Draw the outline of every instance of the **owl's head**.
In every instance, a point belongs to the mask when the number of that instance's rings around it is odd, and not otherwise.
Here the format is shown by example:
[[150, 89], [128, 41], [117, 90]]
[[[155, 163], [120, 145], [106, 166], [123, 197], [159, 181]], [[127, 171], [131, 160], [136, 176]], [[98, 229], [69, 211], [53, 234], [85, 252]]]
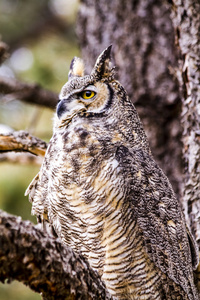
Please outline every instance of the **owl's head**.
[[90, 75], [84, 75], [84, 64], [82, 59], [75, 57], [71, 62], [69, 74], [68, 81], [63, 87], [60, 94], [59, 102], [57, 106], [56, 117], [56, 127], [62, 127], [67, 125], [72, 119], [75, 115], [93, 116], [97, 117], [107, 113], [112, 107], [114, 99], [114, 93], [116, 93], [118, 82], [114, 80], [114, 68], [111, 67], [111, 46], [110, 46], [102, 52], [98, 58]]
[[55, 131], [60, 128], [62, 130], [66, 128], [72, 120], [79, 122], [87, 122], [97, 130], [98, 126], [100, 129], [99, 134], [103, 133], [105, 139], [105, 134], [112, 135], [116, 142], [120, 140], [129, 141], [130, 145], [140, 144], [150, 151], [145, 133], [135, 108], [122, 85], [114, 78], [114, 68], [111, 67], [111, 45], [99, 55], [90, 75], [84, 75], [84, 64], [82, 59], [75, 57], [71, 62], [68, 81], [62, 88], [54, 120], [54, 129]]

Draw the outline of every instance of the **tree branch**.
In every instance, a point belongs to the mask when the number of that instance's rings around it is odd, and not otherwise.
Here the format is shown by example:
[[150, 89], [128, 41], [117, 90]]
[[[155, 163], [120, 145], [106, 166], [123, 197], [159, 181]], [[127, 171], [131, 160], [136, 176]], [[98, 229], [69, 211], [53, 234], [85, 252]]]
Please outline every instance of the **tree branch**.
[[31, 135], [27, 132], [23, 131], [18, 131], [8, 134], [0, 134], [0, 153], [11, 151], [22, 152], [22, 151], [29, 152], [36, 155], [40, 156], [44, 156], [47, 148], [47, 143], [40, 139]]
[[111, 299], [111, 298], [100, 278], [98, 274], [90, 267], [88, 262], [79, 254], [74, 253], [71, 249], [62, 245], [59, 240], [47, 235], [36, 227], [29, 221], [22, 221], [20, 217], [10, 215], [0, 210], [0, 281], [4, 283], [7, 278], [10, 282], [15, 279], [27, 285], [36, 292], [42, 293], [43, 298], [50, 300], [55, 299]]
[[18, 80], [12, 78], [8, 78], [0, 76], [0, 90], [2, 94], [8, 95], [20, 100], [31, 104], [35, 104], [55, 109], [58, 100], [58, 96], [56, 93], [44, 89], [37, 84], [35, 84], [25, 83]]

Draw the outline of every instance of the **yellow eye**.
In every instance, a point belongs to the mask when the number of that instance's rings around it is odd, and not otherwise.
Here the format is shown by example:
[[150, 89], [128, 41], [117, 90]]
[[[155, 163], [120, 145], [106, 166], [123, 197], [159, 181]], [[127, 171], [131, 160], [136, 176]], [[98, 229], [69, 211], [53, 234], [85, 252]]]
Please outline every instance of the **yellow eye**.
[[93, 98], [95, 96], [95, 92], [94, 91], [86, 90], [87, 91], [83, 91], [81, 94], [81, 97], [86, 100], [89, 99]]

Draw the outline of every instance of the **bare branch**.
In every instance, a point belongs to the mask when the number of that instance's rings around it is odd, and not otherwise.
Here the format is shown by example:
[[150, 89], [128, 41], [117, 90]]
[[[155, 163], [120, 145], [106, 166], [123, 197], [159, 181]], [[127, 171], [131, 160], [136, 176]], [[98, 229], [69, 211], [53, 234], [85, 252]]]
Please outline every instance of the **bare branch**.
[[44, 89], [37, 84], [33, 84], [22, 82], [18, 80], [12, 78], [8, 78], [0, 76], [0, 92], [3, 94], [7, 95], [11, 95], [15, 98], [20, 100], [31, 104], [35, 104], [48, 107], [54, 109], [56, 106], [58, 98], [57, 94], [51, 91]]
[[102, 282], [98, 274], [90, 267], [88, 262], [80, 255], [75, 253], [69, 248], [62, 245], [59, 240], [47, 235], [35, 226], [29, 221], [22, 221], [20, 217], [10, 215], [0, 210], [0, 281], [4, 283], [7, 278], [10, 281], [15, 279], [27, 285], [36, 292], [42, 293], [43, 297], [48, 300], [55, 299], [111, 299]]
[[0, 153], [11, 151], [17, 151], [15, 152], [22, 151], [29, 152], [36, 155], [40, 156], [44, 156], [46, 151], [47, 145], [47, 143], [40, 139], [31, 135], [27, 132], [23, 131], [18, 131], [8, 134], [0, 134]]

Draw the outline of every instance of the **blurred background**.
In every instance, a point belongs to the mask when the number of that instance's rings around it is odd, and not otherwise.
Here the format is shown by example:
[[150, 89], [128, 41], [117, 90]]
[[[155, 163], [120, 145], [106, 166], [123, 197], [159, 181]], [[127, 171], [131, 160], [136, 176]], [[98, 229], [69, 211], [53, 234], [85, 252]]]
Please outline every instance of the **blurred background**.
[[[20, 79], [25, 82], [38, 83], [43, 87], [58, 93], [63, 85], [67, 80], [68, 69], [71, 60], [75, 55], [79, 55], [78, 45], [75, 30], [75, 25], [78, 6], [78, 0], [38, 0], [34, 1], [28, 0], [0, 0], [0, 39], [9, 45], [10, 56], [0, 68], [0, 75]], [[24, 219], [28, 219], [36, 223], [35, 217], [31, 216], [31, 205], [24, 193], [29, 183], [39, 170], [40, 165], [27, 163], [11, 163], [0, 161], [0, 208], [10, 213], [21, 216]], [[11, 128], [15, 130], [27, 130], [32, 134], [48, 142], [52, 134], [52, 124], [53, 110], [37, 106], [25, 104], [15, 98], [3, 96], [0, 90], [0, 132], [6, 132]], [[40, 295], [33, 292], [22, 284], [15, 281], [10, 284], [4, 284], [0, 283], [0, 300], [37, 299], [41, 299]]]

